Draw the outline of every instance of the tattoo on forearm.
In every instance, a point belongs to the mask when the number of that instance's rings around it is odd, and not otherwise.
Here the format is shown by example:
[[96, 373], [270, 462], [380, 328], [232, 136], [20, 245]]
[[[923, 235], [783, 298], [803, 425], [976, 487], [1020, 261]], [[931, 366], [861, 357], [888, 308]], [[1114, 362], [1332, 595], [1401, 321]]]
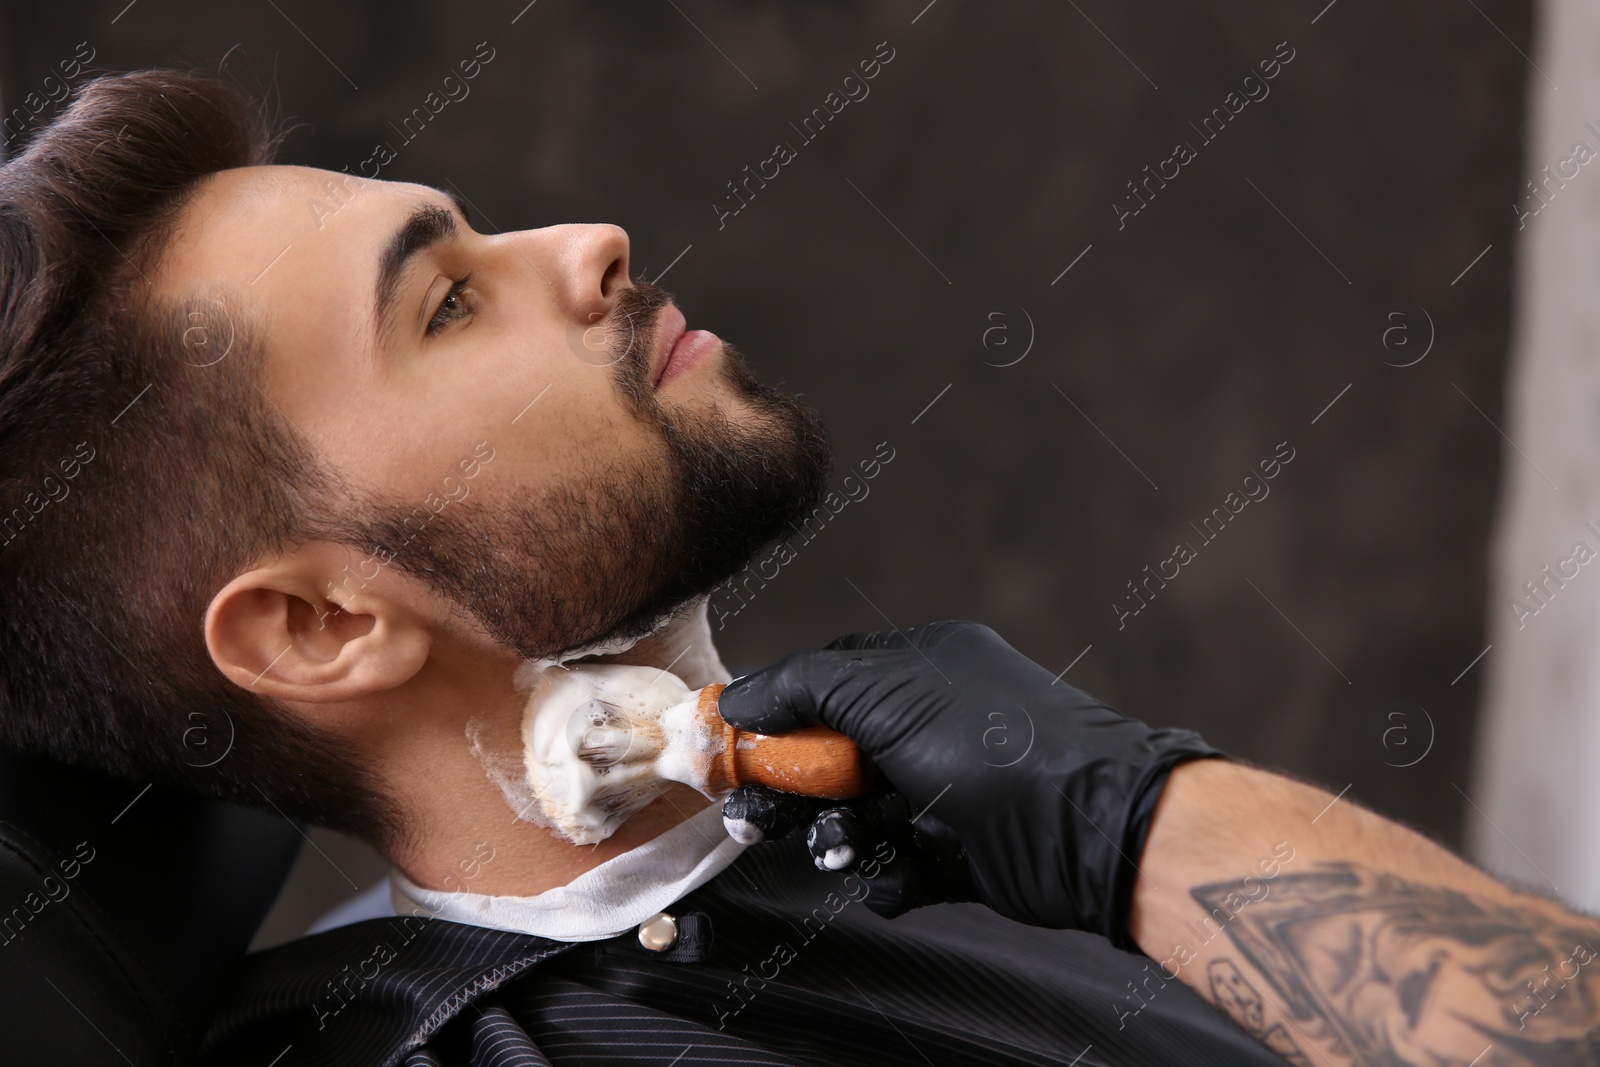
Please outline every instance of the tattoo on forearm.
[[1301, 1052], [1281, 1021], [1267, 1027], [1263, 998], [1231, 959], [1216, 959], [1207, 967], [1210, 991], [1215, 1004], [1239, 1026], [1295, 1067], [1310, 1067], [1311, 1062]]
[[[1242, 906], [1238, 881], [1193, 888], [1191, 895], [1213, 915], [1265, 984], [1253, 984], [1231, 959], [1214, 959], [1208, 967], [1208, 993], [1219, 1009], [1291, 1063], [1327, 1062], [1320, 1050], [1359, 1064], [1386, 1067], [1600, 1067], [1600, 927], [1575, 916], [1559, 922], [1543, 911], [1482, 900], [1454, 890], [1411, 883], [1392, 874], [1350, 864], [1326, 864], [1315, 872], [1282, 876]], [[1270, 1006], [1290, 1019], [1294, 1033], [1267, 1021]]]

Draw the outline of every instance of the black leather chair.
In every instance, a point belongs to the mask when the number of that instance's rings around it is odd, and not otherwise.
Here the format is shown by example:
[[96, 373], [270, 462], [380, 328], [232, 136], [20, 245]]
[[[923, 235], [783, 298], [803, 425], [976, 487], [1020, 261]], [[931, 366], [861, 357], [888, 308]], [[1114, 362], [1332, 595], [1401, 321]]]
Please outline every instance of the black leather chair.
[[0, 753], [0, 1020], [0, 1063], [86, 1067], [190, 1063], [220, 994], [287, 875], [303, 838], [287, 820], [164, 788], [132, 785], [32, 757]]

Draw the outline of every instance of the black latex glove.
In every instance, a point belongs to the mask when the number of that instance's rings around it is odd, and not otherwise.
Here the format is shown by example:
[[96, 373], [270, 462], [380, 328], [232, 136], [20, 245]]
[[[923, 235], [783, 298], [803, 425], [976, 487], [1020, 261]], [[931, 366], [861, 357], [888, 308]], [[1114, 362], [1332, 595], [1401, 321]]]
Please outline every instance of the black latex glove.
[[724, 800], [723, 821], [731, 836], [747, 844], [805, 831], [806, 844], [818, 869], [855, 871], [870, 884], [863, 901], [869, 909], [889, 919], [927, 904], [979, 900], [961, 848], [952, 835], [928, 832], [934, 821], [914, 814], [907, 798], [882, 781], [868, 795], [848, 800], [824, 800], [756, 785], [740, 786]]
[[[977, 899], [1001, 914], [1028, 924], [1091, 931], [1132, 949], [1126, 929], [1137, 859], [1157, 796], [1169, 770], [1184, 759], [1221, 754], [1189, 730], [1153, 729], [1120, 714], [1018, 653], [988, 627], [970, 622], [942, 622], [895, 633], [846, 635], [820, 651], [799, 652], [727, 686], [718, 703], [723, 718], [742, 729], [772, 734], [821, 723], [853, 738], [915, 812], [915, 824], [895, 820], [882, 790], [861, 803], [819, 805], [847, 810], [852, 818], [910, 847], [896, 857], [911, 868], [907, 907], [937, 899]], [[787, 802], [771, 791], [739, 790], [726, 803], [724, 813], [774, 837], [816, 811], [819, 801]], [[858, 854], [862, 849], [840, 815], [833, 830]], [[925, 884], [933, 878], [949, 890], [937, 893]]]

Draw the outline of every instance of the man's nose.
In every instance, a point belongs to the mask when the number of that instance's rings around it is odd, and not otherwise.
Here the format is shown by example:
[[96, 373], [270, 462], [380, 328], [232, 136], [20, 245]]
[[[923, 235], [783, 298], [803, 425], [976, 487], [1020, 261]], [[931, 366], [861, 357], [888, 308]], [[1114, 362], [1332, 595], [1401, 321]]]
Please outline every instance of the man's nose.
[[573, 322], [586, 325], [599, 321], [607, 315], [621, 291], [629, 285], [629, 239], [625, 229], [609, 224], [563, 224], [538, 230], [555, 273], [550, 278], [562, 309]]

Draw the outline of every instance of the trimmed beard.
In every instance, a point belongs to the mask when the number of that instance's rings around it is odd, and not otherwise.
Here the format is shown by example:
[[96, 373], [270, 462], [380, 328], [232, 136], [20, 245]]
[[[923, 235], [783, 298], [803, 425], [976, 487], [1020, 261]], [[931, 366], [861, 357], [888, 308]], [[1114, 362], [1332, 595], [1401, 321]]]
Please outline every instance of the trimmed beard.
[[[622, 291], [603, 324], [614, 383], [628, 411], [653, 430], [664, 446], [665, 463], [652, 469], [628, 469], [616, 464], [579, 473], [548, 489], [537, 499], [491, 508], [464, 500], [437, 512], [420, 533], [409, 523], [414, 509], [371, 503], [359, 505], [338, 524], [337, 540], [364, 546], [404, 546], [392, 554], [392, 566], [419, 579], [456, 604], [467, 621], [476, 620], [497, 641], [527, 659], [544, 659], [598, 644], [634, 640], [652, 631], [685, 602], [709, 593], [745, 566], [762, 548], [785, 535], [821, 502], [832, 457], [819, 415], [792, 395], [757, 381], [740, 353], [724, 342], [724, 378], [751, 410], [745, 425], [735, 429], [720, 409], [694, 416], [662, 408], [651, 380], [649, 360], [670, 293], [642, 280]], [[572, 347], [588, 360], [595, 356], [579, 342]]]

